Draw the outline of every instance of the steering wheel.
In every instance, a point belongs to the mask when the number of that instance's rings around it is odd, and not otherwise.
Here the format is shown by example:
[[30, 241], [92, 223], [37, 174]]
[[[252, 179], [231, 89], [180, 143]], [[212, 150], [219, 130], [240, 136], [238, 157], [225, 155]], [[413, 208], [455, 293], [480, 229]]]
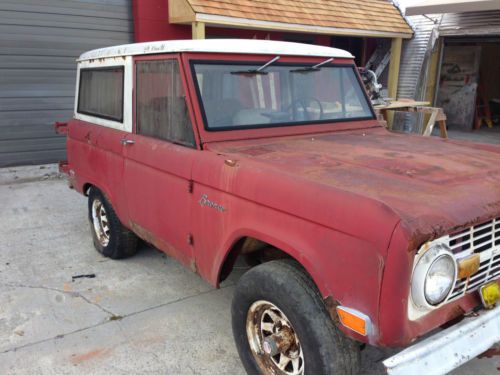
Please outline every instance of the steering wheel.
[[288, 112], [292, 109], [293, 118], [297, 118], [298, 109], [302, 109], [304, 113], [305, 119], [303, 120], [314, 120], [311, 115], [311, 113], [307, 109], [309, 104], [313, 103], [313, 102], [317, 103], [319, 110], [319, 117], [316, 119], [319, 120], [323, 118], [323, 108], [321, 102], [317, 99], [313, 97], [302, 97], [296, 99], [288, 106], [287, 111]]

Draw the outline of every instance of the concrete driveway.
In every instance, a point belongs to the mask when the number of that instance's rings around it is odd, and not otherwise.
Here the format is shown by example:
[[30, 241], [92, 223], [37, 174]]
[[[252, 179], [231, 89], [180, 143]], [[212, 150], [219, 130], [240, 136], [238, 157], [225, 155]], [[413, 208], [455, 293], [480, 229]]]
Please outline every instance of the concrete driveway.
[[[146, 246], [133, 258], [121, 261], [113, 261], [102, 257], [93, 248], [86, 217], [86, 199], [67, 188], [66, 183], [56, 172], [55, 166], [49, 166], [0, 169], [0, 374], [244, 374], [232, 338], [230, 319], [230, 304], [237, 275], [233, 275], [219, 290], [214, 289], [175, 261]], [[500, 362], [497, 358], [475, 359], [453, 373], [481, 375], [497, 373]], [[363, 351], [363, 374], [381, 374], [381, 360], [389, 356], [391, 352], [370, 348]]]

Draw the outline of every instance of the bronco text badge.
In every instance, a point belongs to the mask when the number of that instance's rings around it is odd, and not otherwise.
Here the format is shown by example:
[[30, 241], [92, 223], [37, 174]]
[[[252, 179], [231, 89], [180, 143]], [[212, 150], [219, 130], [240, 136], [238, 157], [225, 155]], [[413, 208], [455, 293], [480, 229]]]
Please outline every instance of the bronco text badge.
[[223, 212], [227, 209], [223, 206], [219, 204], [209, 200], [207, 194], [203, 194], [200, 199], [198, 203], [203, 207], [204, 206], [210, 207], [215, 209], [219, 211], [219, 212]]

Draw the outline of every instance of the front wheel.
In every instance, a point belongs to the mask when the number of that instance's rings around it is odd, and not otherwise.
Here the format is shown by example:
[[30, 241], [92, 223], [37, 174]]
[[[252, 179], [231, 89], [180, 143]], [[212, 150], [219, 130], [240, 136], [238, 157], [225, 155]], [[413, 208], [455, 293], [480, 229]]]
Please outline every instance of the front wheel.
[[359, 370], [359, 348], [355, 342], [343, 335], [333, 323], [313, 282], [297, 263], [283, 260], [269, 262], [253, 268], [241, 277], [237, 285], [232, 305], [232, 323], [234, 337], [239, 354], [246, 371], [250, 374], [296, 375], [357, 374]]

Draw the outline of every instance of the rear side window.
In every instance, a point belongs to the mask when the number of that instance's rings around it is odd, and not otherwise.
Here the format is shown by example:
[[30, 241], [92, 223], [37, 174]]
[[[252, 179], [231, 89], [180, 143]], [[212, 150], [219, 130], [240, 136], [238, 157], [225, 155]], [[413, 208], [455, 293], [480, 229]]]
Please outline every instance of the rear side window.
[[123, 93], [124, 69], [122, 65], [121, 67], [114, 67], [83, 69], [80, 70], [80, 79], [78, 105], [77, 113], [80, 113], [121, 122], [123, 121]]
[[195, 146], [194, 134], [188, 111], [178, 63], [176, 60], [162, 60], [142, 61], [136, 62], [136, 123], [137, 133], [189, 146]]

